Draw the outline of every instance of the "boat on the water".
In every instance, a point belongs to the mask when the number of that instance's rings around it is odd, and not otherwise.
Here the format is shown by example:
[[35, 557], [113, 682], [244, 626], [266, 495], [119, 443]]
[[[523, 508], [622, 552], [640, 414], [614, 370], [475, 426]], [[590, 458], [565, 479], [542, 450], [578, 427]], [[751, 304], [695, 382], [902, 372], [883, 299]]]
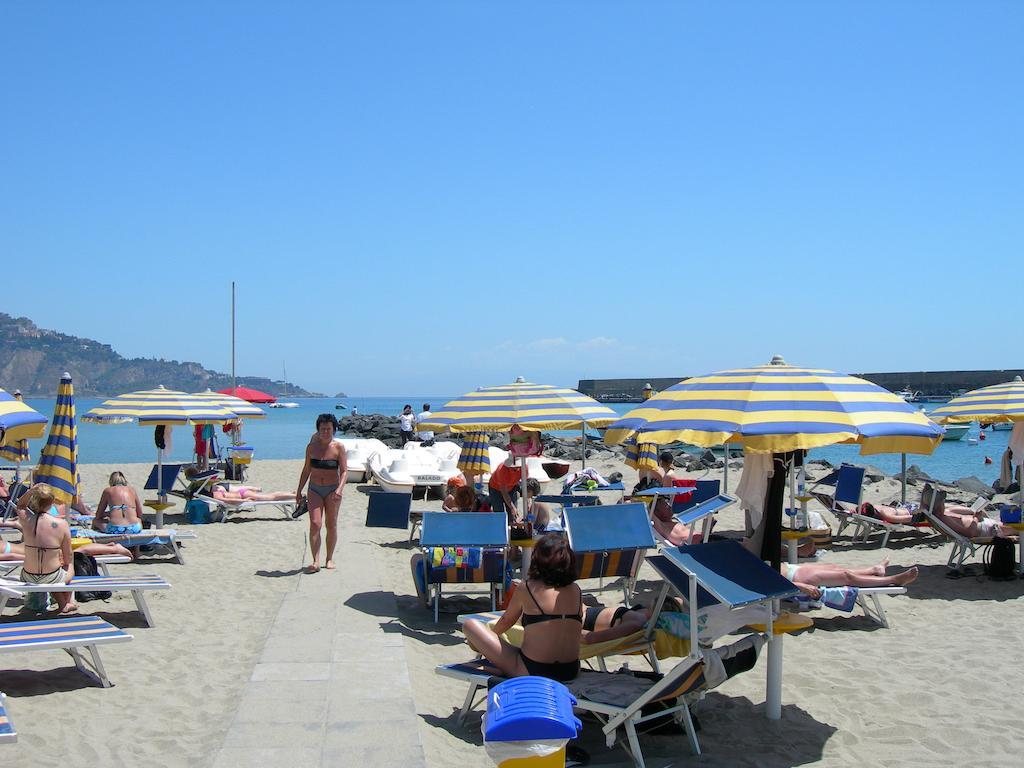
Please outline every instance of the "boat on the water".
[[990, 424], [993, 431], [1012, 431], [1015, 423], [1009, 422], [998, 422]]
[[896, 391], [894, 394], [902, 398], [907, 402], [914, 402], [921, 393], [913, 391], [908, 388], [904, 388], [904, 389]]
[[959, 441], [967, 434], [970, 428], [970, 424], [949, 424], [945, 426], [945, 432], [943, 435], [943, 441]]
[[299, 407], [299, 404], [294, 402], [285, 402], [280, 401], [268, 404], [268, 408], [295, 408]]

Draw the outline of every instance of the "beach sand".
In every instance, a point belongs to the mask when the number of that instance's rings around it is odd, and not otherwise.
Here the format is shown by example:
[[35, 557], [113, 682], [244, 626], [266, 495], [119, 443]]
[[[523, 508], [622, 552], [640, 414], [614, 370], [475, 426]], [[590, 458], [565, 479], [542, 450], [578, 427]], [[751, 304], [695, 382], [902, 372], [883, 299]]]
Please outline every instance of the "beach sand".
[[[887, 554], [895, 567], [919, 566], [922, 575], [905, 596], [885, 599], [891, 628], [882, 630], [859, 614], [813, 613], [815, 628], [786, 639], [782, 721], [770, 722], [763, 715], [766, 660], [709, 694], [698, 710], [703, 757], [694, 761], [683, 736], [641, 736], [648, 766], [698, 764], [708, 766], [883, 765], [887, 766], [1004, 765], [1016, 762], [1019, 744], [1016, 707], [1024, 677], [1024, 651], [1020, 643], [1024, 582], [994, 582], [982, 577], [946, 578], [947, 543], [917, 532], [892, 539], [888, 550], [840, 541], [822, 559], [853, 566], [871, 565]], [[212, 766], [284, 596], [295, 589], [298, 569], [307, 562], [305, 521], [292, 521], [269, 509], [219, 525], [194, 526], [200, 538], [186, 544], [184, 567], [166, 558], [143, 556], [141, 564], [117, 566], [118, 572], [158, 572], [174, 586], [149, 598], [157, 626], [144, 628], [129, 596], [119, 595], [108, 603], [84, 603], [82, 613], [98, 613], [136, 636], [132, 642], [103, 648], [103, 660], [116, 687], [102, 690], [77, 672], [61, 652], [9, 653], [0, 657], [0, 685], [19, 730], [19, 743], [0, 747], [5, 764], [32, 766], [155, 765]], [[365, 486], [349, 486], [342, 509], [342, 538], [371, 543], [382, 588], [395, 594], [397, 617], [371, 617], [402, 636], [427, 765], [489, 765], [481, 745], [479, 709], [463, 729], [454, 724], [466, 687], [433, 673], [436, 665], [472, 657], [455, 624], [455, 613], [484, 606], [483, 597], [456, 597], [446, 600], [439, 624], [417, 603], [409, 574], [410, 547], [400, 531], [363, 528], [367, 499]], [[249, 480], [270, 490], [292, 490], [300, 467], [299, 461], [256, 462]], [[119, 467], [140, 488], [150, 465], [82, 467], [86, 500], [95, 504], [108, 472]], [[599, 727], [587, 722], [580, 744], [590, 752], [593, 765], [628, 765], [622, 748], [606, 749]], [[888, 480], [866, 486], [866, 500], [889, 500], [899, 487]], [[718, 530], [740, 529], [742, 514], [732, 509], [721, 515]], [[641, 596], [656, 588], [653, 572], [645, 567], [640, 579]], [[617, 603], [622, 593], [614, 588], [595, 594], [600, 602]], [[646, 668], [641, 658], [611, 660], [612, 670], [627, 660], [633, 670]], [[600, 471], [623, 470], [628, 484], [636, 478], [632, 471], [606, 462]], [[383, 746], [376, 765], [391, 765]], [[416, 508], [439, 508], [439, 502], [415, 503]]]

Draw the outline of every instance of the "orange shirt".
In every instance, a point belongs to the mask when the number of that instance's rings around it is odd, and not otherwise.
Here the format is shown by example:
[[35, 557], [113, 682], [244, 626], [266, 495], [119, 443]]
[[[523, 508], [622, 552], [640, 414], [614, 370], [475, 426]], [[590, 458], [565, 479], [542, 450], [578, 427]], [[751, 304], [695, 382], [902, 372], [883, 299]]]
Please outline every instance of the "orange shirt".
[[491, 476], [488, 484], [490, 488], [498, 490], [510, 491], [516, 488], [520, 483], [522, 470], [520, 466], [512, 467], [508, 467], [503, 463]]

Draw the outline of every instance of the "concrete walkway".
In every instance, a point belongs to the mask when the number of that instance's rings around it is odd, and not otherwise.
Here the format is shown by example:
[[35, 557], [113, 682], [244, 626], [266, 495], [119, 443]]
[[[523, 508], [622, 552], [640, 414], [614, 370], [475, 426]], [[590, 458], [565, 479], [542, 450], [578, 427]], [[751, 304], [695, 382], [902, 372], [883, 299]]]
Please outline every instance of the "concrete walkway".
[[[337, 555], [338, 571], [299, 575], [296, 589], [284, 598], [261, 655], [243, 692], [223, 746], [213, 761], [214, 768], [345, 766], [399, 765], [417, 767], [425, 763], [401, 633], [385, 633], [380, 625], [398, 614], [394, 596], [382, 589], [373, 543], [355, 540], [343, 529]], [[358, 609], [345, 603], [358, 594]]]

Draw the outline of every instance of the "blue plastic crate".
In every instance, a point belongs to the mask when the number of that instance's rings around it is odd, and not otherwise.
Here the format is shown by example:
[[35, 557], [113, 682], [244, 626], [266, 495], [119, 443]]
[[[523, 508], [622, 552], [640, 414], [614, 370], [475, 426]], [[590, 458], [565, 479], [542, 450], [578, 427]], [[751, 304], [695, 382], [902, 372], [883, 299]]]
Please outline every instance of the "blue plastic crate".
[[486, 718], [485, 741], [524, 741], [577, 738], [582, 722], [572, 714], [576, 700], [564, 685], [546, 678], [529, 676], [513, 678], [498, 685], [489, 692]]

